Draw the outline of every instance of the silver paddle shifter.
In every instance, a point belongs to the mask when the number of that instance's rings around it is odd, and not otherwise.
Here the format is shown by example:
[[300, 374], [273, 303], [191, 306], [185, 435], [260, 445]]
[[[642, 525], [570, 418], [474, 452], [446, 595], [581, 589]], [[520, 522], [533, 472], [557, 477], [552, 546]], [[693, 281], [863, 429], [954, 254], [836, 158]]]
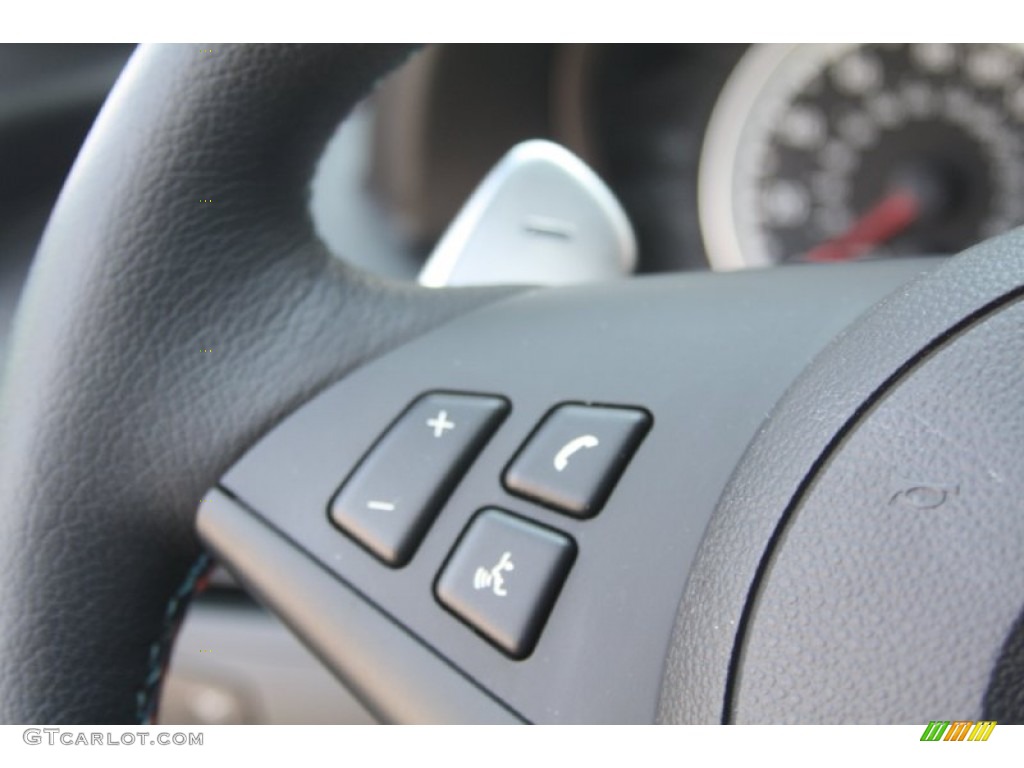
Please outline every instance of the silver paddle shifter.
[[583, 161], [559, 145], [543, 140], [531, 140], [514, 146], [481, 182], [440, 240], [418, 277], [420, 284], [432, 287], [505, 283], [544, 284], [548, 285], [608, 281], [632, 274], [636, 261], [636, 240], [628, 218], [612, 191]]

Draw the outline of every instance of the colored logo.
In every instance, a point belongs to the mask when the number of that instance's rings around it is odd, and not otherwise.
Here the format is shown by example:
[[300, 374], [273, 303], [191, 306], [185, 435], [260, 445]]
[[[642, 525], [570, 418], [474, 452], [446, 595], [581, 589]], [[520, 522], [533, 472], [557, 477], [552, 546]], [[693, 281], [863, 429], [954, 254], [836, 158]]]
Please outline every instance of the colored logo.
[[998, 722], [994, 721], [930, 721], [921, 737], [920, 741], [987, 741]]

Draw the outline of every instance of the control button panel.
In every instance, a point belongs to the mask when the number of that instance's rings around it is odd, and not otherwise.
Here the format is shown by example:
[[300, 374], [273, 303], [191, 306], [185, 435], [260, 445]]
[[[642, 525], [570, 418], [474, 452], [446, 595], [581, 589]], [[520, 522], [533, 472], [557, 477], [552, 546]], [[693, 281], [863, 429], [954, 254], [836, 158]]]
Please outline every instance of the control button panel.
[[510, 410], [507, 401], [500, 397], [442, 393], [431, 393], [418, 398], [391, 427], [370, 451], [342, 486], [328, 506], [331, 521], [386, 564], [397, 567], [407, 563], [442, 505], [480, 450]]
[[496, 509], [486, 509], [477, 515], [463, 534], [437, 580], [435, 594], [442, 604], [512, 658], [523, 659], [531, 653], [576, 555], [576, 544], [566, 535]]
[[651, 418], [646, 411], [630, 408], [565, 404], [551, 411], [518, 454], [504, 474], [504, 485], [509, 492], [580, 518], [591, 517], [600, 510], [651, 424]]

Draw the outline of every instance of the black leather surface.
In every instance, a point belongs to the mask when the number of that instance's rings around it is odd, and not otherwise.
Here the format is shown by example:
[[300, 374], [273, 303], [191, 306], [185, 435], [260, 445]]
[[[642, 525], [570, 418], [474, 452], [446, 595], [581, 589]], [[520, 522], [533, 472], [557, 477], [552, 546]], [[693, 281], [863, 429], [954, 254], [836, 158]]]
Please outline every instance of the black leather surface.
[[[747, 611], [755, 588], [767, 572], [765, 554], [782, 537], [789, 514], [824, 460], [838, 445], [868, 405], [927, 351], [947, 337], [950, 330], [1005, 300], [1024, 284], [1024, 231], [1020, 229], [976, 247], [881, 303], [831, 344], [795, 384], [772, 413], [740, 464], [707, 530], [681, 601], [667, 663], [658, 716], [661, 722], [712, 723], [732, 719], [730, 686], [736, 684], [734, 665], [744, 663], [737, 651], [749, 618]], [[775, 697], [781, 703], [796, 690], [776, 677]], [[872, 717], [881, 723], [894, 717], [881, 705]], [[992, 641], [998, 645], [1007, 627], [992, 626]], [[833, 608], [823, 603], [817, 607], [825, 613]], [[877, 664], [889, 664], [880, 654]], [[744, 674], [757, 675], [756, 668]]]
[[1024, 520], [1019, 503], [1024, 494], [1024, 476], [1019, 470], [1024, 444], [1024, 305], [1018, 301], [941, 346], [878, 402], [832, 456], [791, 517], [758, 590], [745, 634], [732, 709], [735, 722], [926, 723], [933, 719], [979, 720], [992, 668], [1016, 619], [1024, 589]]
[[75, 165], [41, 246], [19, 314], [0, 416], [0, 722], [130, 722], [167, 601], [197, 553], [192, 520], [201, 495], [256, 437], [301, 402], [360, 362], [459, 312], [501, 295], [502, 291], [431, 292], [387, 284], [342, 266], [316, 241], [306, 211], [306, 187], [319, 152], [348, 107], [384, 72], [408, 54], [401, 46], [212, 46], [211, 54], [196, 46], [142, 48], [130, 63]]
[[992, 674], [983, 703], [983, 719], [1020, 724], [1024, 722], [1024, 614], [1022, 612], [1004, 644]]

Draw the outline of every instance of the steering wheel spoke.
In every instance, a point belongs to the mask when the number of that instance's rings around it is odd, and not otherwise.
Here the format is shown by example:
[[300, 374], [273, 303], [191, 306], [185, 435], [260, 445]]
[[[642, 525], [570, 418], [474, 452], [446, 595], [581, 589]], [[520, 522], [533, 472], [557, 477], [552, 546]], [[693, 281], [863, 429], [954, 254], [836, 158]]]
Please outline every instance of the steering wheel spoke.
[[[619, 286], [542, 290], [513, 297], [454, 320], [359, 368], [289, 417], [248, 452], [220, 481], [225, 496], [199, 513], [199, 529], [217, 554], [387, 720], [406, 719], [405, 700], [429, 700], [437, 681], [409, 674], [398, 691], [382, 666], [323, 630], [321, 622], [347, 627], [372, 647], [390, 647], [396, 635], [446, 664], [452, 688], [462, 690], [470, 680], [490, 707], [417, 709], [416, 718], [464, 721], [501, 714], [533, 722], [649, 722], [655, 719], [665, 653], [687, 574], [717, 500], [768, 411], [800, 371], [837, 332], [884, 294], [923, 268], [918, 264], [876, 263], [870, 275], [856, 267], [638, 280]], [[373, 608], [338, 599], [326, 585], [291, 597], [281, 585], [288, 580], [249, 547], [246, 530], [259, 548], [271, 529], [284, 537], [292, 560], [297, 547], [335, 580], [335, 592], [360, 594]], [[487, 405], [500, 411], [479, 435]], [[384, 618], [379, 644], [366, 627]], [[855, 269], [860, 289], [849, 290]]]

